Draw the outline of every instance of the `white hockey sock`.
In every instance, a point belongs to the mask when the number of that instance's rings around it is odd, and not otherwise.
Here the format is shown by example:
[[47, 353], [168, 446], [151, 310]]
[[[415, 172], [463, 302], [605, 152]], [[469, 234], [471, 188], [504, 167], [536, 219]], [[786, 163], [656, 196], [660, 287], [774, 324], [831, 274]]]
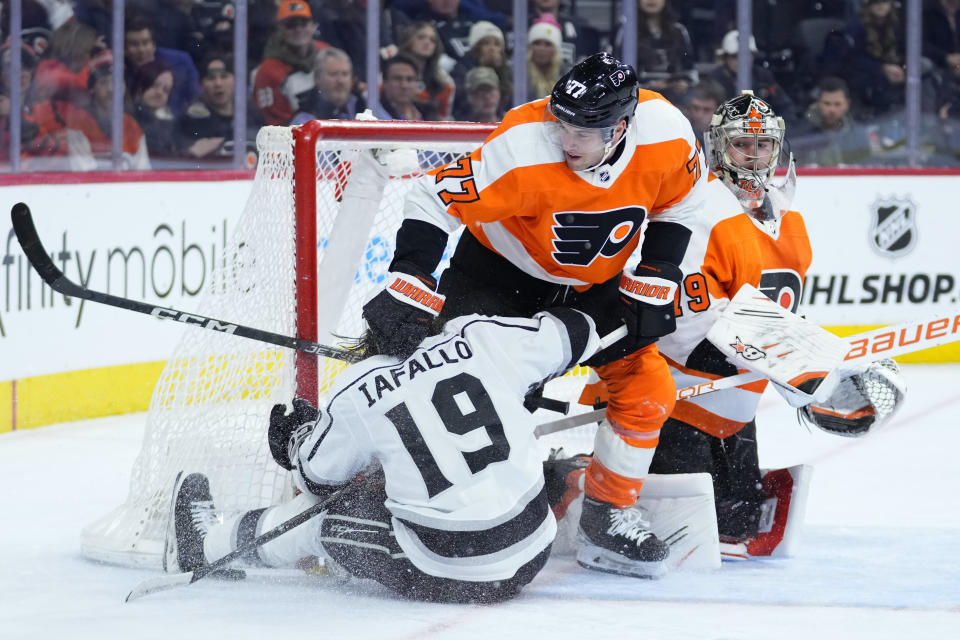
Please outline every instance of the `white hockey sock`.
[[[266, 565], [272, 567], [291, 567], [302, 558], [313, 555], [324, 557], [324, 553], [319, 540], [319, 531], [324, 516], [321, 514], [294, 528], [275, 539], [259, 547], [256, 554]], [[217, 560], [237, 548], [237, 533], [243, 514], [226, 519], [222, 524], [211, 528], [207, 533], [204, 542], [204, 553], [208, 562]], [[304, 511], [318, 501], [317, 497], [308, 493], [302, 493], [291, 500], [269, 508], [262, 513], [257, 523], [256, 535], [260, 535]]]

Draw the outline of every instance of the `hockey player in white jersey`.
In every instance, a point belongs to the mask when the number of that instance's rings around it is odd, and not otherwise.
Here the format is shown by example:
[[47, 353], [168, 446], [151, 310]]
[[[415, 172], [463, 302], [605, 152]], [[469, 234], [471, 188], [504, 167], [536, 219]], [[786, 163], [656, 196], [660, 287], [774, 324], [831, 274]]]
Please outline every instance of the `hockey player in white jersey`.
[[219, 558], [326, 497], [338, 492], [326, 512], [249, 553], [246, 561], [272, 567], [292, 567], [301, 558], [314, 555], [353, 576], [375, 580], [403, 597], [436, 602], [494, 602], [513, 597], [545, 564], [557, 525], [547, 500], [541, 456], [535, 444], [535, 421], [522, 403], [529, 388], [560, 374], [595, 352], [600, 345], [593, 320], [581, 312], [558, 307], [527, 318], [467, 316], [448, 321], [441, 334], [426, 339], [406, 360], [385, 356], [370, 357], [342, 372], [319, 413], [304, 400], [294, 400], [294, 412], [285, 415], [283, 405], [275, 406], [269, 430], [271, 450], [280, 465], [292, 470], [300, 495], [287, 503], [239, 514], [217, 514], [207, 480], [202, 474], [185, 474], [176, 490], [166, 558], [168, 569], [189, 571]]

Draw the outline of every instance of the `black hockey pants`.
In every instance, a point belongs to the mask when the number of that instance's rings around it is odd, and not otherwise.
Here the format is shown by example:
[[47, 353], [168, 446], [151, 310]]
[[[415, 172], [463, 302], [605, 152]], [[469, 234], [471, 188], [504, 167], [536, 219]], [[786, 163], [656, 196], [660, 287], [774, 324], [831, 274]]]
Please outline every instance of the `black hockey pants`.
[[334, 561], [355, 577], [373, 580], [387, 587], [403, 597], [421, 601], [459, 603], [494, 603], [512, 598], [535, 577], [545, 564], [550, 552], [549, 546], [519, 569], [514, 576], [506, 580], [486, 582], [472, 582], [434, 576], [424, 573], [409, 561], [392, 533], [391, 515], [384, 505], [386, 497], [384, 475], [379, 472], [355, 482], [332, 502], [321, 526], [321, 540], [324, 548]]

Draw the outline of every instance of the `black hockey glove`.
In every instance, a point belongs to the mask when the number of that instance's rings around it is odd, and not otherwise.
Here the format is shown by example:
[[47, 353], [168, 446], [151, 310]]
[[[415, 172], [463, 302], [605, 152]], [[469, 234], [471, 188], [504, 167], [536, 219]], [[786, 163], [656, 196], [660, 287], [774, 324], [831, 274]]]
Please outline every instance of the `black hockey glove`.
[[621, 316], [627, 327], [629, 334], [636, 338], [658, 338], [672, 333], [676, 327], [674, 300], [682, 277], [682, 272], [678, 266], [664, 261], [647, 261], [638, 264], [632, 276], [626, 270], [621, 276], [619, 288], [622, 304]]
[[394, 270], [387, 274], [388, 287], [374, 297], [363, 307], [363, 316], [367, 323], [373, 341], [380, 353], [404, 359], [432, 332], [432, 326], [444, 303], [444, 297], [435, 292], [437, 283], [433, 277], [411, 263], [402, 262], [393, 265]]
[[286, 414], [286, 404], [276, 404], [272, 409], [269, 422], [268, 435], [268, 442], [271, 453], [277, 464], [285, 469], [290, 470], [294, 468], [294, 460], [300, 445], [312, 431], [319, 416], [318, 410], [307, 400], [300, 398], [294, 398], [292, 413]]

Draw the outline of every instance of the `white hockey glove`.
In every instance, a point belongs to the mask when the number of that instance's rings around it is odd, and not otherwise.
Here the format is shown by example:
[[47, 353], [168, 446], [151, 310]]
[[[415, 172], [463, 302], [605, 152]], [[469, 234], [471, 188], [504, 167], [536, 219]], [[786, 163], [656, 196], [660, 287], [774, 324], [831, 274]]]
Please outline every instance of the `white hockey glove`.
[[271, 453], [278, 465], [285, 469], [290, 470], [294, 468], [300, 446], [313, 431], [319, 416], [318, 410], [307, 400], [300, 398], [294, 398], [292, 413], [286, 414], [286, 404], [276, 404], [272, 409], [270, 417], [268, 432], [268, 443]]
[[870, 364], [862, 371], [843, 378], [826, 401], [806, 405], [800, 409], [801, 416], [807, 421], [830, 433], [851, 437], [858, 437], [887, 422], [901, 405], [906, 391], [906, 383], [896, 362], [890, 359], [884, 359]]

